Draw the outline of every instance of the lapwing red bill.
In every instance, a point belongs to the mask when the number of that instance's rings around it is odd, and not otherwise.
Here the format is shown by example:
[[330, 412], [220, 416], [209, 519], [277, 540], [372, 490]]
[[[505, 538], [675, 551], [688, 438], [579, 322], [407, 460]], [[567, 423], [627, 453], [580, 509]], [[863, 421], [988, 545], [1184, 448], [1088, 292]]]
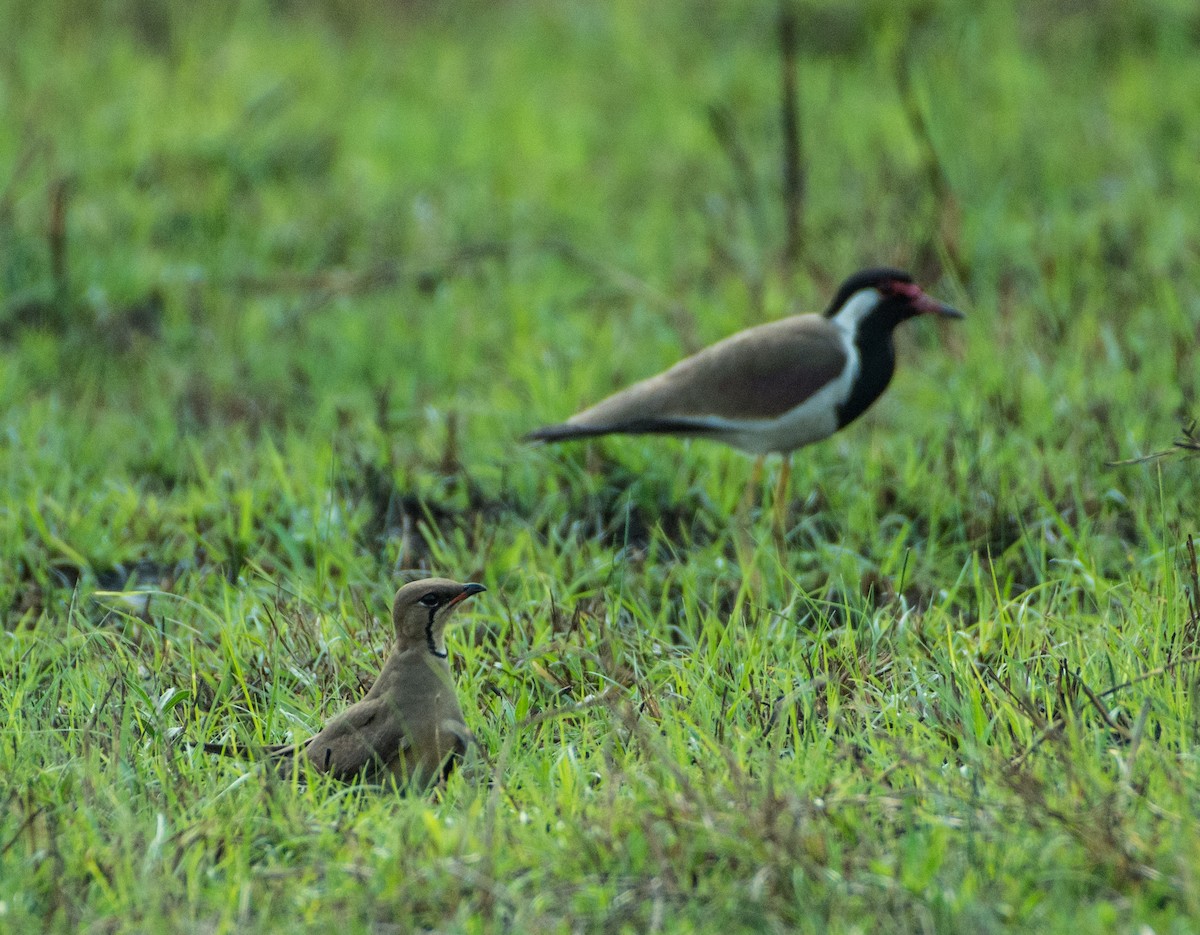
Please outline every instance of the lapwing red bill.
[[740, 331], [680, 361], [668, 370], [629, 386], [560, 424], [539, 428], [525, 436], [529, 441], [558, 442], [617, 434], [656, 434], [715, 440], [754, 454], [787, 453], [825, 438], [858, 418], [887, 388], [895, 368], [894, 330], [902, 321], [923, 315], [962, 319], [962, 312], [927, 295], [905, 271], [879, 267], [858, 272], [844, 281], [824, 313], [793, 316]]

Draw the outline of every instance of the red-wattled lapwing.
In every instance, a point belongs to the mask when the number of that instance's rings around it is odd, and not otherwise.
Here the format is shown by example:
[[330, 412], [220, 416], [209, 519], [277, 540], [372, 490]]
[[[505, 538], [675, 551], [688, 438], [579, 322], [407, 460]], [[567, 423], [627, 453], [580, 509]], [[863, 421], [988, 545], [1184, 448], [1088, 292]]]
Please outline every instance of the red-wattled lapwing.
[[[557, 442], [614, 434], [654, 434], [713, 439], [759, 456], [751, 483], [761, 476], [762, 457], [774, 451], [784, 454], [827, 437], [856, 419], [883, 393], [896, 367], [893, 331], [904, 320], [926, 313], [952, 318], [964, 317], [959, 311], [926, 295], [907, 273], [895, 269], [879, 268], [860, 271], [844, 281], [824, 314], [798, 315], [746, 329], [686, 358], [660, 374], [641, 381], [570, 417], [565, 423], [540, 428], [525, 436], [530, 441]], [[789, 480], [790, 458], [785, 456], [776, 496], [777, 509]]]

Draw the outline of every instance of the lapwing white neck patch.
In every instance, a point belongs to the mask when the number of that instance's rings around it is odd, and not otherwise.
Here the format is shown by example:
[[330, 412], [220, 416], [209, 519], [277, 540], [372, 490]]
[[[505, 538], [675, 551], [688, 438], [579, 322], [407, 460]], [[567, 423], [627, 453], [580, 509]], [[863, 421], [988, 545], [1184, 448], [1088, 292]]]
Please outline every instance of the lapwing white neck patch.
[[876, 288], [863, 288], [853, 294], [831, 319], [842, 330], [852, 336], [856, 334], [861, 322], [873, 312], [882, 300], [883, 296]]

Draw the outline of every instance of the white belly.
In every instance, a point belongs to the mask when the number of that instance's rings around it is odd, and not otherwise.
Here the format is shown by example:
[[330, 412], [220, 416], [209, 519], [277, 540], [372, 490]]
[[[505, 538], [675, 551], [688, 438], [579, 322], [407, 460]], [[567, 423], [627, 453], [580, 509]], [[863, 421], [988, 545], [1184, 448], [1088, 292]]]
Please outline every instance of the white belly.
[[848, 365], [838, 379], [828, 384], [801, 404], [775, 419], [740, 420], [711, 418], [703, 419], [703, 424], [712, 430], [705, 435], [753, 454], [786, 453], [828, 437], [837, 430], [837, 407], [848, 399], [861, 367], [856, 349], [851, 344], [848, 350]]

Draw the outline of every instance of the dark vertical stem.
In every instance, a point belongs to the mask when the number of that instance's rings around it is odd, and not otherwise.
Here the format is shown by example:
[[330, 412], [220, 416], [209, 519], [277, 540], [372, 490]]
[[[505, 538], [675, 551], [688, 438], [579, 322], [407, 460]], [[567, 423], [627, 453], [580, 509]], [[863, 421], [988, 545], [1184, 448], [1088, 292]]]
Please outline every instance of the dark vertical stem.
[[957, 279], [961, 282], [967, 278], [967, 271], [959, 249], [957, 233], [958, 205], [949, 178], [934, 142], [930, 126], [918, 99], [906, 57], [902, 52], [895, 65], [897, 87], [902, 107], [922, 152], [923, 171], [927, 188], [934, 200], [935, 222], [930, 231], [928, 240], [922, 253], [930, 258], [935, 252], [935, 241], [940, 238], [942, 247]]
[[784, 257], [790, 267], [801, 255], [805, 180], [802, 158], [797, 80], [798, 42], [798, 26], [795, 12], [790, 0], [781, 0], [778, 19], [778, 30], [780, 49], [781, 81], [780, 105], [781, 109], [783, 190], [786, 231]]
[[69, 191], [69, 182], [64, 177], [58, 177], [51, 185], [49, 195], [49, 213], [48, 240], [52, 276], [56, 299], [60, 306], [61, 314], [68, 295], [67, 230], [66, 220]]
[[440, 469], [445, 476], [454, 476], [462, 474], [462, 464], [458, 456], [459, 446], [459, 417], [456, 410], [451, 410], [447, 412], [446, 423], [446, 437], [441, 460]]
[[767, 227], [760, 213], [761, 201], [750, 156], [739, 138], [733, 113], [726, 105], [714, 104], [708, 108], [709, 125], [730, 164], [737, 186], [757, 236], [765, 236]]
[[913, 85], [907, 61], [902, 58], [897, 61], [896, 70], [896, 79], [901, 103], [913, 133], [922, 151], [923, 172], [926, 177], [927, 188], [933, 195], [940, 208], [952, 199], [951, 189], [933, 141], [931, 132]]
[[[765, 205], [759, 193], [751, 160], [738, 135], [732, 112], [728, 107], [715, 104], [708, 108], [709, 123], [714, 135], [728, 159], [758, 245], [759, 253], [765, 252], [769, 241], [770, 226], [764, 209]], [[763, 280], [761, 270], [747, 268], [743, 263], [737, 263], [742, 269], [753, 307], [762, 313]]]

